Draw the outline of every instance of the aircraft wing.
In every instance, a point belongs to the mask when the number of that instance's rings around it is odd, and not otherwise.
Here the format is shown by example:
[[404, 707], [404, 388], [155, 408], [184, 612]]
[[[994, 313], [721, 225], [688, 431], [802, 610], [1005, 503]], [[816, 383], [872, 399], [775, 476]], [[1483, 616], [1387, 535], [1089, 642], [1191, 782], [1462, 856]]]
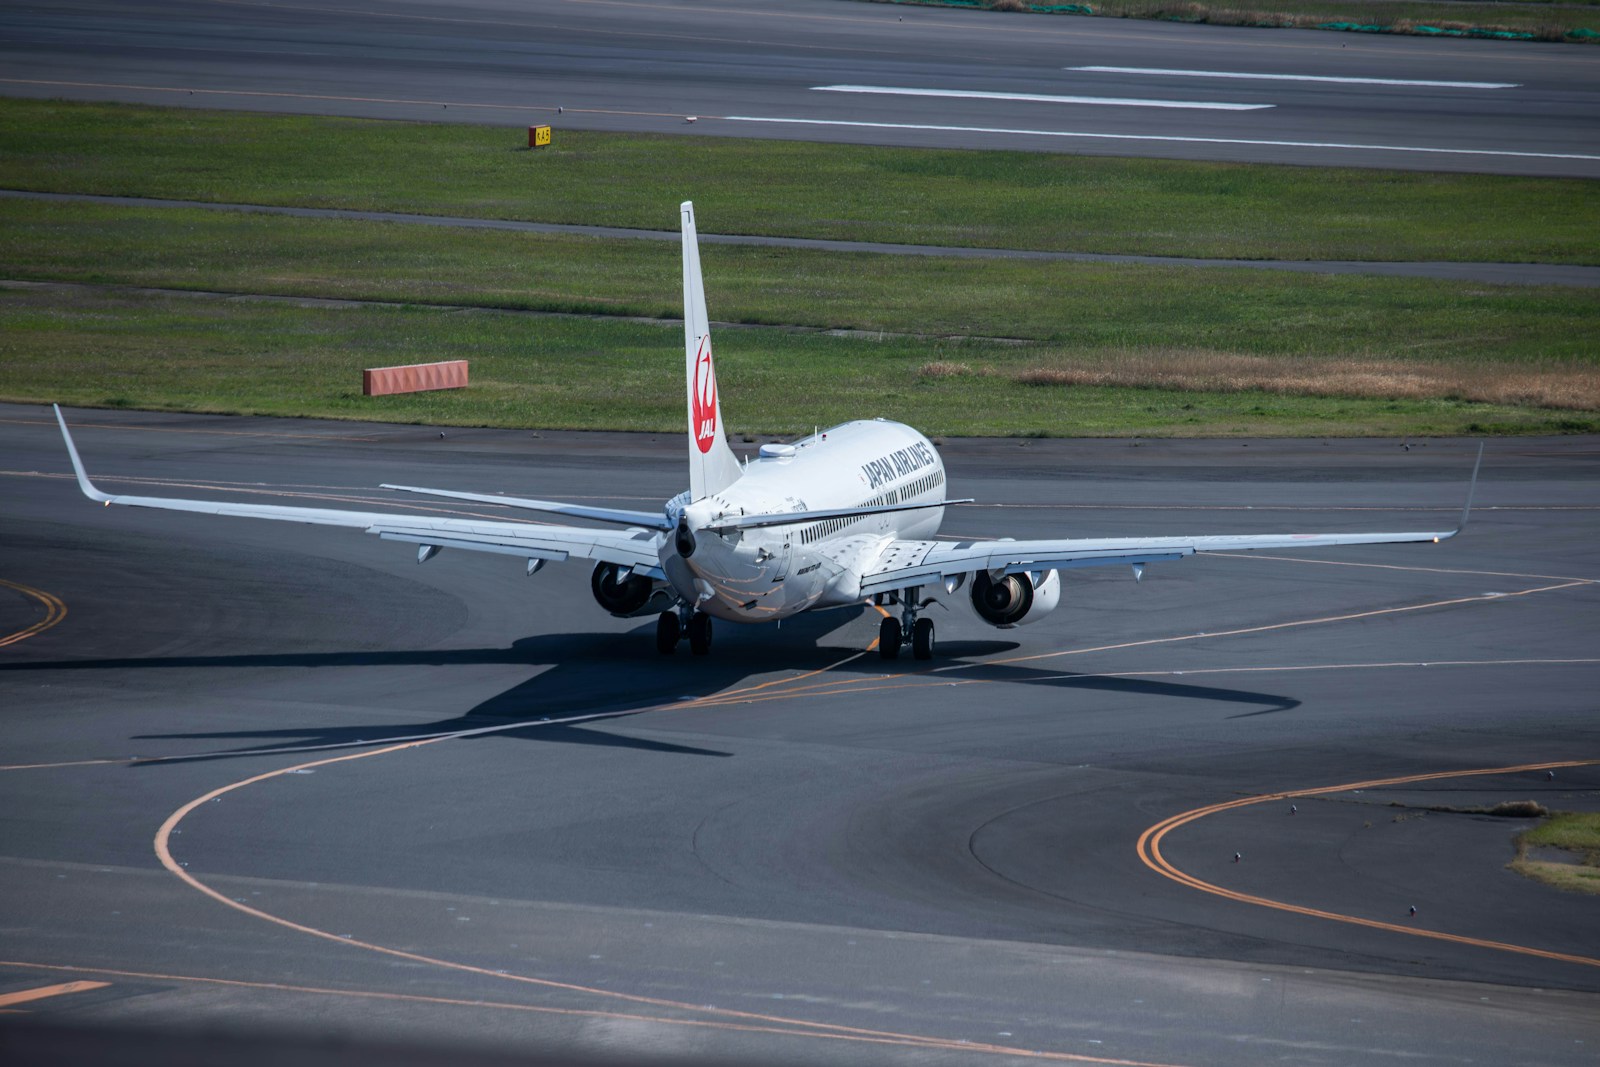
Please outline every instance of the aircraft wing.
[[[663, 578], [657, 547], [662, 534], [647, 529], [611, 530], [515, 522], [424, 516], [278, 505], [107, 494], [94, 486], [87, 474], [58, 406], [56, 412], [80, 488], [88, 498], [104, 504], [356, 528], [386, 539], [439, 548], [456, 548], [521, 556], [531, 560], [561, 561], [576, 558], [614, 563], [650, 577]], [[432, 553], [419, 554], [419, 561]]]
[[958, 542], [897, 540], [889, 543], [875, 564], [862, 575], [861, 594], [867, 596], [916, 586], [941, 584], [945, 579], [984, 570], [997, 578], [1000, 574], [1120, 564], [1142, 566], [1148, 563], [1182, 559], [1197, 553], [1275, 549], [1296, 549], [1342, 545], [1443, 541], [1460, 530], [1392, 533], [1358, 533], [1071, 539], [1016, 541], [968, 541]]
[[862, 597], [924, 585], [937, 585], [959, 576], [985, 570], [995, 579], [1004, 574], [1120, 564], [1141, 568], [1151, 562], [1183, 559], [1196, 553], [1294, 549], [1371, 544], [1440, 542], [1456, 535], [1467, 525], [1484, 451], [1480, 443], [1461, 516], [1455, 529], [1436, 531], [1174, 536], [1135, 538], [1090, 538], [1019, 541], [890, 541], [862, 577], [860, 591]]

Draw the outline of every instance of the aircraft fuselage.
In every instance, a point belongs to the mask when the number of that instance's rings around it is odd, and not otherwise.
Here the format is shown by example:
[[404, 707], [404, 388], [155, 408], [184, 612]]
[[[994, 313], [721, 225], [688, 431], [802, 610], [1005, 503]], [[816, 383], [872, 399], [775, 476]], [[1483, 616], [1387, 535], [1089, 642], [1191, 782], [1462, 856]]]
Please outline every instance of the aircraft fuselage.
[[771, 621], [809, 609], [859, 603], [862, 561], [876, 557], [889, 540], [933, 538], [945, 509], [935, 507], [713, 533], [703, 529], [727, 517], [942, 501], [946, 498], [944, 465], [931, 441], [909, 426], [885, 420], [862, 420], [836, 426], [788, 446], [767, 446], [736, 482], [698, 502], [675, 501], [674, 518], [686, 518], [690, 529], [700, 530], [688, 559], [681, 555], [674, 537], [663, 539], [661, 566], [677, 594], [713, 617], [742, 622]]

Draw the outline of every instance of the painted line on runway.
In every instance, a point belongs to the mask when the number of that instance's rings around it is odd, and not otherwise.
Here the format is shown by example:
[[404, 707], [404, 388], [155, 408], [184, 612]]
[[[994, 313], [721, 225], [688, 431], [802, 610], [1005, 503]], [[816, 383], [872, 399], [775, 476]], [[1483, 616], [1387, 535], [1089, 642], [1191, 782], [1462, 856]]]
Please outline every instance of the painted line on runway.
[[858, 94], [910, 96], [955, 99], [974, 99], [998, 101], [1120, 106], [1174, 109], [1233, 111], [1269, 110], [1277, 105], [1212, 102], [1196, 102], [1165, 100], [962, 90], [951, 90], [855, 85], [812, 86], [810, 91]]
[[[114, 764], [141, 765], [363, 749], [379, 746], [413, 745], [506, 733], [546, 726], [566, 726], [639, 716], [665, 710], [700, 710], [805, 697], [841, 696], [917, 687], [991, 684], [994, 679], [945, 679], [936, 675], [1016, 662], [1190, 641], [1205, 637], [1237, 636], [1268, 630], [1309, 625], [1470, 602], [1489, 602], [1507, 597], [1597, 583], [1586, 579], [1557, 579], [1564, 584], [1502, 594], [1496, 593], [1342, 616], [1333, 616], [1213, 633], [1179, 635], [1106, 646], [1094, 646], [1015, 658], [990, 660], [867, 677], [837, 678], [806, 685], [797, 684], [832, 672], [877, 650], [877, 637], [865, 649], [827, 665], [796, 675], [688, 700], [554, 718], [546, 717], [455, 731], [382, 737], [352, 741], [252, 749], [219, 750], [175, 755], [0, 766], [0, 771], [43, 769]], [[1137, 671], [1043, 676], [1040, 680], [1108, 678], [1191, 674], [1417, 667], [1527, 665], [1582, 665], [1600, 661], [1575, 659], [1386, 662], [1366, 664], [1303, 665], [1287, 667], [1199, 669], [1188, 671]], [[1345, 564], [1451, 574], [1544, 578], [1553, 576], [1371, 564]], [[1287, 557], [1258, 557], [1296, 562], [1331, 562]], [[890, 614], [880, 606], [870, 605], [885, 618]], [[1236, 554], [1218, 554], [1230, 558], [1251, 558]]]
[[1159, 845], [1169, 832], [1209, 815], [1277, 800], [1300, 798], [1463, 777], [1497, 775], [1597, 765], [1600, 760], [1581, 760], [1429, 773], [1268, 794], [1211, 805], [1175, 815], [1143, 831], [1136, 847], [1140, 859], [1147, 867], [1168, 878], [1195, 889], [1229, 899], [1281, 911], [1413, 936], [1599, 968], [1600, 958], [1551, 951], [1390, 923], [1290, 904], [1219, 887], [1180, 870], [1163, 856]]
[[[327, 433], [323, 434], [287, 433], [268, 431], [247, 431], [195, 428], [146, 426], [127, 424], [103, 424], [73, 422], [74, 429], [98, 429], [183, 434], [206, 434], [224, 436], [276, 438], [305, 440], [356, 441], [375, 439], [379, 436], [369, 431], [357, 434]], [[40, 426], [55, 426], [54, 420], [0, 418], [0, 424]], [[397, 431], [401, 428], [391, 426], [392, 430]]]
[[[1078, 682], [1082, 681], [1234, 674], [1306, 673], [1320, 671], [1457, 668], [1518, 666], [1587, 666], [1600, 664], [1600, 658], [1568, 658], [1564, 659], [1526, 659], [1388, 662], [1290, 665], [1251, 667], [1145, 670], [1106, 672], [1041, 674], [1028, 678], [1028, 682]], [[1009, 679], [965, 678], [952, 681], [930, 678], [930, 671], [881, 676], [875, 678], [844, 682], [852, 687], [828, 691], [788, 692], [728, 701], [708, 700], [704, 707], [771, 702], [797, 697], [859, 696], [871, 693], [918, 688], [946, 688], [1003, 683]]]
[[0, 579], [0, 585], [11, 589], [40, 602], [45, 608], [45, 618], [23, 629], [0, 638], [0, 647], [20, 642], [58, 625], [67, 616], [67, 608], [61, 599], [50, 593], [4, 579]]
[[1251, 558], [1309, 564], [1459, 575], [1494, 577], [1504, 577], [1588, 584], [1600, 584], [1600, 579], [1518, 572], [1506, 572], [1453, 568], [1439, 568], [1408, 565], [1386, 564], [1280, 556], [1256, 553], [1233, 553], [1224, 552], [1214, 554], [1220, 558], [1247, 559]]
[[960, 664], [934, 669], [934, 673], [991, 665], [1005, 665], [1081, 654], [1191, 641], [1209, 638], [1237, 636], [1364, 619], [1473, 603], [1491, 603], [1546, 592], [1594, 584], [1585, 579], [1562, 581], [1557, 584], [1503, 593], [1481, 594], [1415, 604], [1219, 631], [1133, 641], [1094, 647], [1028, 655], [988, 661], [978, 664]]
[[1519, 83], [1508, 83], [1436, 80], [1256, 73], [1106, 66], [1079, 66], [1062, 68], [1067, 71], [1249, 80], [1258, 80], [1409, 87], [1428, 87], [1482, 89], [1504, 89], [1521, 87]]
[[[927, 685], [973, 684], [948, 681], [945, 677], [954, 672], [1095, 653], [1189, 642], [1207, 638], [1229, 637], [1342, 622], [1464, 604], [1487, 603], [1544, 592], [1597, 584], [1587, 579], [1560, 579], [1556, 584], [1502, 593], [1489, 593], [1339, 615], [1325, 616], [1212, 632], [1177, 635], [1034, 654], [961, 663], [863, 678], [839, 678], [790, 689], [765, 700], [798, 696], [840, 696]], [[731, 692], [704, 699], [702, 706], [756, 702]], [[1226, 558], [1251, 558], [1240, 554], [1218, 553]], [[1495, 572], [1460, 571], [1446, 573], [1479, 574]], [[993, 680], [977, 679], [985, 683]], [[1546, 576], [1528, 576], [1542, 579]]]
[[[0, 960], [0, 967], [68, 973], [82, 973], [151, 981], [186, 983], [299, 994], [504, 1011], [715, 1029], [726, 1031], [763, 1033], [798, 1037], [843, 1039], [906, 1047], [928, 1047], [923, 1041], [909, 1042], [890, 1039], [855, 1038], [796, 1029], [587, 1009], [572, 1009], [538, 1005], [365, 990], [344, 989], [152, 972], [145, 972], [108, 968]], [[80, 982], [68, 984], [94, 988], [110, 985], [102, 982]], [[1094, 1059], [1092, 1063], [1116, 1063], [1129, 1061]]]
[[796, 676], [776, 679], [755, 685], [692, 699], [554, 718], [543, 717], [468, 729], [409, 735], [392, 735], [361, 740], [251, 749], [216, 750], [160, 756], [140, 756], [0, 766], [0, 772], [102, 765], [154, 765], [219, 759], [287, 755], [372, 748], [376, 746], [418, 745], [448, 740], [457, 740], [542, 727], [566, 726], [639, 716], [654, 712], [719, 706], [724, 701], [743, 697], [781, 685], [790, 685], [832, 671], [866, 655], [870, 649]]
[[[1031, 682], [1212, 675], [1223, 674], [1257, 674], [1360, 670], [1526, 666], [1584, 666], [1600, 664], [1600, 658], [1521, 658], [1472, 660], [1402, 661], [1181, 669], [1113, 671], [1078, 673], [1041, 674], [1027, 679]], [[812, 696], [858, 695], [863, 693], [919, 687], [948, 687], [992, 684], [1006, 679], [969, 678], [952, 681], [929, 678], [930, 671], [900, 675], [885, 675], [865, 681], [876, 681], [885, 684], [867, 685], [831, 692], [788, 692], [727, 703], [756, 703], [807, 695]], [[714, 708], [721, 702], [713, 697], [705, 706]]]
[[[1600, 155], [1483, 149], [1412, 146], [1357, 143], [1202, 137], [1169, 135], [1149, 135], [1019, 128], [965, 126], [729, 115], [720, 117], [721, 121], [742, 123], [815, 126], [849, 128], [1006, 135], [1118, 141], [1228, 145], [1366, 151], [1600, 162]], [[705, 119], [717, 116], [700, 116]]]
[[765, 1032], [970, 1053], [1024, 1057], [1061, 1062], [1107, 1064], [1116, 1067], [1172, 1067], [1176, 1065], [1058, 1052], [1046, 1052], [963, 1040], [898, 1033], [695, 1004], [495, 970], [372, 943], [295, 922], [238, 901], [206, 885], [176, 860], [170, 849], [170, 837], [181, 821], [196, 809], [237, 790], [296, 772], [423, 747], [436, 741], [424, 740], [280, 768], [221, 786], [188, 802], [170, 815], [158, 829], [152, 846], [163, 867], [190, 887], [232, 910], [308, 936], [400, 959], [502, 981], [682, 1011], [775, 1028]]
[[49, 998], [108, 987], [111, 983], [80, 980], [5, 994], [0, 994], [0, 1009], [9, 1009], [22, 1004]]
[[1600, 665], [1600, 658], [1525, 658], [1509, 659], [1423, 661], [1387, 661], [1381, 662], [1244, 667], [1206, 668], [1177, 670], [1110, 672], [1085, 675], [1061, 675], [1063, 679], [1082, 678], [1112, 678], [1205, 675], [1247, 673], [1287, 673], [1325, 671], [1468, 667]]
[[70, 767], [119, 764], [130, 764], [137, 761], [137, 757], [93, 759], [46, 763], [7, 765], [0, 766], [0, 772], [28, 770], [65, 768]]

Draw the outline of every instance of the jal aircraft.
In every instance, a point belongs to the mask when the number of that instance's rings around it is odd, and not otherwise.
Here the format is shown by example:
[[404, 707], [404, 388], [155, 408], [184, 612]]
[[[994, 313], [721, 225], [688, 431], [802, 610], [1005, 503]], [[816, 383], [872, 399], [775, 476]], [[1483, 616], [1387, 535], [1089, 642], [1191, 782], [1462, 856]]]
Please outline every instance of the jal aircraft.
[[896, 659], [908, 646], [916, 659], [930, 659], [935, 648], [934, 622], [922, 613], [938, 593], [955, 596], [963, 587], [981, 620], [1001, 629], [1035, 622], [1059, 606], [1062, 569], [1127, 564], [1138, 578], [1146, 564], [1207, 552], [1409, 542], [1437, 542], [1454, 536], [1466, 523], [1445, 531], [977, 541], [936, 540], [946, 505], [972, 502], [946, 499], [946, 471], [932, 442], [910, 426], [881, 419], [846, 422], [790, 444], [765, 444], [754, 461], [741, 464], [725, 439], [691, 202], [681, 204], [689, 487], [652, 513], [485, 494], [385, 484], [386, 489], [527, 510], [603, 524], [615, 529], [106, 494], [92, 485], [59, 409], [55, 410], [80, 487], [89, 498], [107, 504], [360, 528], [383, 539], [417, 544], [419, 564], [447, 547], [525, 557], [530, 575], [549, 562], [592, 561], [591, 591], [601, 608], [622, 619], [657, 613], [656, 646], [671, 654], [685, 635], [695, 655], [711, 647], [713, 619], [750, 623], [780, 620], [804, 611], [875, 603], [899, 607], [881, 620], [878, 648], [883, 659]]

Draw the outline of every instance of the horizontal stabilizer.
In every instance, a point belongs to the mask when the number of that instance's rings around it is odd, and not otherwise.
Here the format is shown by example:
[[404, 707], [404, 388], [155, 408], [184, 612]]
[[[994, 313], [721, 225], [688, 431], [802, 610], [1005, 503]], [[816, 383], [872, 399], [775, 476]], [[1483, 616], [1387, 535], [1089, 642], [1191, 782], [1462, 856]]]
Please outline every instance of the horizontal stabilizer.
[[662, 530], [672, 529], [672, 525], [662, 513], [639, 512], [512, 497], [495, 494], [482, 494], [385, 484], [380, 487], [385, 489], [536, 511], [608, 523]]

